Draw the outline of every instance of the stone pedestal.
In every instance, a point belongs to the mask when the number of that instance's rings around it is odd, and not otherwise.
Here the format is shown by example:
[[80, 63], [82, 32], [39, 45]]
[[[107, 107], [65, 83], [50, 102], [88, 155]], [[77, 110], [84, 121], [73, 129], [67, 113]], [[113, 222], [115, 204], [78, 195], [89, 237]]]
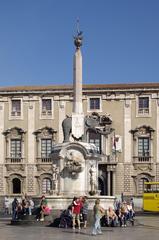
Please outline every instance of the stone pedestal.
[[56, 192], [60, 196], [80, 196], [92, 194], [98, 194], [98, 162], [100, 159], [100, 155], [97, 153], [95, 145], [81, 142], [73, 142], [69, 143], [66, 143], [55, 145], [51, 155], [53, 160], [53, 166], [58, 169], [58, 174], [56, 177], [56, 183], [57, 189], [53, 189], [53, 193]]

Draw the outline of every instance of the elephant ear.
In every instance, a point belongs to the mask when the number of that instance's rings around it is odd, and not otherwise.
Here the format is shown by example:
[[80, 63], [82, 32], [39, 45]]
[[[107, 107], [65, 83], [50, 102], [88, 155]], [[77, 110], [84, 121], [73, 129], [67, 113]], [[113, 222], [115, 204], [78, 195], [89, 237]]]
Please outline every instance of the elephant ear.
[[93, 128], [97, 126], [98, 125], [98, 121], [92, 117], [90, 115], [90, 117], [86, 119], [86, 125], [89, 127]]

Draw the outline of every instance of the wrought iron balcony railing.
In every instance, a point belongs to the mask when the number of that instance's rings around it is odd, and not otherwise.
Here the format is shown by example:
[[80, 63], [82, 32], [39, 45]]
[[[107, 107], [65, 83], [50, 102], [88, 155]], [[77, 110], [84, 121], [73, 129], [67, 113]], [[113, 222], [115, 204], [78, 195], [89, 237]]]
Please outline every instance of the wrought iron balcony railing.
[[133, 156], [133, 163], [152, 163], [152, 157], [150, 156]]
[[39, 158], [35, 158], [37, 159], [37, 163], [41, 164], [48, 163], [52, 163], [52, 159], [49, 157], [37, 157]]
[[149, 108], [139, 108], [138, 110], [138, 114], [144, 115], [145, 114], [149, 114]]
[[17, 163], [15, 164], [20, 163], [24, 163], [24, 158], [20, 157], [7, 157], [6, 159], [6, 163], [10, 164], [14, 164]]

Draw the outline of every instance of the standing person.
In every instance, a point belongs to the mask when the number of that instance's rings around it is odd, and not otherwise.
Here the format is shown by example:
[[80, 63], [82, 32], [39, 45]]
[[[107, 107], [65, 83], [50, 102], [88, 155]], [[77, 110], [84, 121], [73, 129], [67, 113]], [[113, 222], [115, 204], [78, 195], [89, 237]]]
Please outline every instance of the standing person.
[[133, 211], [135, 211], [134, 201], [132, 197], [130, 200], [130, 203], [132, 207]]
[[17, 218], [18, 205], [18, 201], [17, 198], [14, 198], [13, 202], [12, 203], [12, 220], [16, 220]]
[[8, 196], [5, 196], [4, 199], [4, 214], [7, 215], [9, 214], [9, 203], [10, 205], [9, 200]]
[[77, 220], [78, 228], [79, 230], [80, 228], [80, 214], [82, 206], [82, 203], [79, 198], [75, 197], [74, 197], [72, 205], [72, 209], [73, 223], [73, 229], [75, 229], [76, 220]]
[[88, 210], [88, 205], [87, 196], [86, 196], [84, 197], [83, 198], [83, 202], [82, 211], [82, 215], [84, 223], [84, 228], [88, 227], [87, 226], [87, 222]]
[[93, 208], [94, 220], [93, 228], [92, 233], [92, 235], [102, 234], [100, 222], [101, 217], [105, 214], [105, 210], [100, 206], [100, 199], [96, 199], [95, 202], [95, 204]]
[[32, 212], [34, 208], [34, 202], [31, 197], [28, 199], [28, 207], [29, 215], [32, 215]]

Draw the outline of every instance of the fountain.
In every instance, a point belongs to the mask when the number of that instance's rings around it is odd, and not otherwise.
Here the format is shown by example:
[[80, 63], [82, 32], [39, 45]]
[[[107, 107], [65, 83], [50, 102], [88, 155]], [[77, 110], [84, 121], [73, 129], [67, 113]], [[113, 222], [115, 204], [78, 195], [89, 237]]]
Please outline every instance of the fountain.
[[63, 132], [64, 138], [63, 143], [56, 144], [53, 148], [51, 153], [52, 161], [52, 167], [53, 177], [52, 179], [53, 187], [50, 198], [48, 196], [48, 202], [56, 209], [65, 209], [71, 202], [74, 196], [88, 196], [89, 204], [91, 209], [96, 198], [100, 197], [102, 203], [105, 208], [113, 204], [114, 197], [104, 196], [99, 196], [100, 192], [98, 189], [98, 162], [101, 161], [101, 156], [98, 152], [98, 150], [94, 144], [88, 143], [86, 141], [86, 133], [88, 128], [91, 128], [103, 134], [108, 134], [108, 128], [110, 132], [111, 130], [110, 125], [112, 121], [109, 116], [99, 116], [96, 112], [88, 116], [84, 116], [82, 102], [82, 60], [81, 49], [83, 37], [82, 32], [78, 30], [77, 34], [74, 38], [74, 43], [76, 48], [74, 56], [73, 69], [74, 73], [73, 86], [73, 94], [74, 92], [72, 115], [65, 118], [62, 123]]

